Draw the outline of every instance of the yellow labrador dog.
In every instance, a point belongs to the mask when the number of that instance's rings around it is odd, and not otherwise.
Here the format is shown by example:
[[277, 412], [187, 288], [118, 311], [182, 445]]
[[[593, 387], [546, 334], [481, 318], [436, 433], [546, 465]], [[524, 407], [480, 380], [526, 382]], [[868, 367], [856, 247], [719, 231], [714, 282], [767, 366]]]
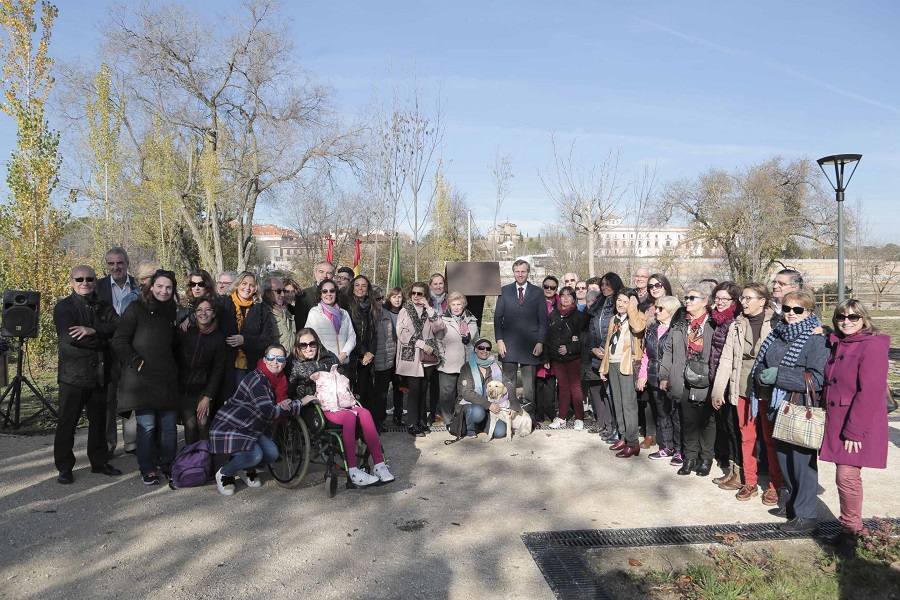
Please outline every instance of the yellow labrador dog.
[[511, 442], [514, 428], [516, 435], [523, 436], [530, 434], [532, 424], [530, 416], [524, 411], [520, 411], [514, 418], [510, 420], [510, 406], [507, 389], [501, 382], [492, 380], [487, 383], [486, 390], [487, 397], [492, 404], [496, 404], [501, 408], [497, 414], [489, 410], [489, 425], [485, 442], [489, 442], [493, 437], [497, 422], [502, 421], [507, 424], [506, 431], [507, 442]]

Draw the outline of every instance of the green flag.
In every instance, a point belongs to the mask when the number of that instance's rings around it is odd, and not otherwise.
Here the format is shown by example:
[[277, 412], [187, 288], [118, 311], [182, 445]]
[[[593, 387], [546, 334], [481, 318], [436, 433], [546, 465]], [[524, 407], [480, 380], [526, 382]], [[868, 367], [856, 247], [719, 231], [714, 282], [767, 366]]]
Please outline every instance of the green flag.
[[398, 236], [395, 235], [392, 244], [392, 249], [391, 270], [389, 280], [389, 288], [402, 287], [402, 280], [400, 260], [399, 243]]

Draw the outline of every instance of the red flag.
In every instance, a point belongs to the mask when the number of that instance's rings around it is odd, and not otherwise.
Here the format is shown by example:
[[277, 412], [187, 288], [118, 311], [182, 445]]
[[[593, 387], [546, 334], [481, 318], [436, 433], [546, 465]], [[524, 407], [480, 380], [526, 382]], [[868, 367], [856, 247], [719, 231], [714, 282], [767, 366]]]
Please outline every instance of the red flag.
[[355, 276], [358, 276], [360, 273], [361, 245], [361, 241], [356, 238], [355, 242], [354, 261], [353, 268]]
[[333, 263], [333, 250], [334, 238], [326, 238], [328, 243], [327, 253], [326, 258], [327, 261]]

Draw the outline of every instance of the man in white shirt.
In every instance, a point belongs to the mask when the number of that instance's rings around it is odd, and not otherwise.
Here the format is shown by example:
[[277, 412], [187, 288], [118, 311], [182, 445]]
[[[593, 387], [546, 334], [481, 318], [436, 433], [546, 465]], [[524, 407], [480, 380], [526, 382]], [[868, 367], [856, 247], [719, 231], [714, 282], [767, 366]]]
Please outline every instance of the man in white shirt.
[[[138, 290], [138, 285], [128, 273], [129, 263], [128, 255], [125, 249], [121, 247], [113, 247], [108, 250], [105, 257], [109, 276], [97, 279], [96, 291], [100, 298], [114, 309], [119, 316], [124, 312], [123, 300]], [[111, 350], [111, 379], [107, 391], [107, 411], [106, 434], [110, 460], [117, 446], [117, 392], [120, 369], [119, 361]], [[136, 428], [130, 428], [125, 420], [123, 424], [123, 441], [126, 452], [134, 452]]]

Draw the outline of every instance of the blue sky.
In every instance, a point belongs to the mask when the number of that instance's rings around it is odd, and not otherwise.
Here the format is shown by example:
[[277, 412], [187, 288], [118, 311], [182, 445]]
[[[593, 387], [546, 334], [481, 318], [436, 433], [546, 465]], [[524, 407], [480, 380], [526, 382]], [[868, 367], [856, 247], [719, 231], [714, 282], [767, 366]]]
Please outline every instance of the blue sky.
[[[397, 74], [414, 61], [422, 89], [432, 97], [439, 88], [446, 125], [443, 152], [447, 177], [469, 198], [476, 220], [489, 222], [494, 193], [488, 165], [496, 147], [512, 155], [514, 179], [503, 213], [532, 235], [555, 217], [536, 173], [551, 164], [550, 132], [565, 143], [576, 138], [580, 155], [598, 161], [611, 149], [621, 150], [623, 168], [634, 174], [646, 164], [656, 165], [660, 181], [695, 176], [711, 166], [732, 169], [777, 156], [814, 158], [837, 153], [862, 153], [863, 159], [847, 193], [848, 202], [863, 198], [881, 241], [900, 241], [900, 168], [900, 80], [896, 76], [900, 47], [896, 40], [900, 9], [894, 2], [759, 2], [749, 3], [680, 1], [607, 2], [578, 0], [562, 3], [530, 2], [333, 2], [286, 2], [301, 65], [334, 88], [337, 105], [350, 116], [370, 106], [375, 87], [384, 98], [390, 93], [390, 63]], [[62, 2], [52, 45], [56, 57], [92, 59], [108, 2]], [[0, 117], [0, 155], [7, 156], [15, 137], [8, 118]], [[192, 2], [201, 10], [215, 12], [235, 2]]]

